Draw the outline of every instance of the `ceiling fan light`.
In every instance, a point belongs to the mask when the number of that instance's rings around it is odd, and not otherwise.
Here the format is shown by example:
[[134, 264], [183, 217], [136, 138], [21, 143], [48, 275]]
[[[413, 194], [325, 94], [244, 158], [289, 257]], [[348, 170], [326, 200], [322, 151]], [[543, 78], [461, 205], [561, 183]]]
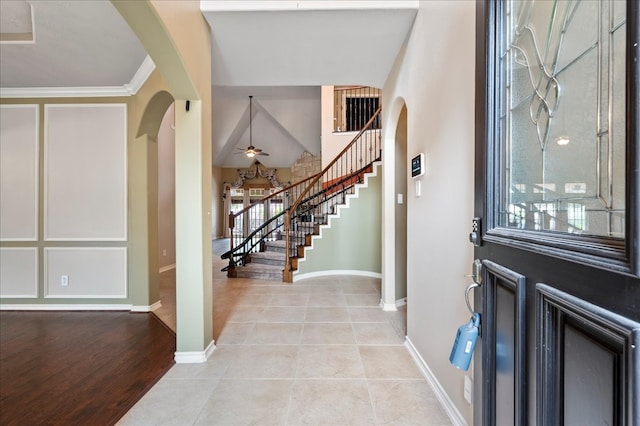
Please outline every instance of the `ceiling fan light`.
[[252, 158], [255, 156], [255, 152], [251, 151], [249, 151], [246, 153], [247, 157]]

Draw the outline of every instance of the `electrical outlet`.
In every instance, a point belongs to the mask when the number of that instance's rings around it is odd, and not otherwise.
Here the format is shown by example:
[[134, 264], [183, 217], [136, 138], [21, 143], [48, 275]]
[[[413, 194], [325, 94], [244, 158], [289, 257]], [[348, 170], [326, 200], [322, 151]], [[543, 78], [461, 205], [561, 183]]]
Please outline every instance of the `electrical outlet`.
[[162, 250], [162, 255], [165, 256], [167, 256], [167, 250], [165, 249]]
[[63, 286], [68, 286], [69, 282], [69, 278], [68, 275], [61, 275], [60, 280], [60, 285]]
[[465, 374], [464, 379], [464, 399], [468, 402], [466, 403], [472, 404], [472, 394], [473, 390], [472, 389], [473, 387], [471, 377]]

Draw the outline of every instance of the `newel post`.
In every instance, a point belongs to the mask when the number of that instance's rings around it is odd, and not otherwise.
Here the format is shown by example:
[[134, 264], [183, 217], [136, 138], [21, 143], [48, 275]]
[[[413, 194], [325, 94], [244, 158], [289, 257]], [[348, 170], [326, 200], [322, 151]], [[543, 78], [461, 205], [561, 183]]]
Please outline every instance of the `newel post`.
[[284, 224], [285, 230], [285, 263], [283, 273], [283, 281], [287, 283], [291, 283], [293, 282], [290, 253], [290, 229], [291, 225], [290, 210], [285, 211], [285, 220]]

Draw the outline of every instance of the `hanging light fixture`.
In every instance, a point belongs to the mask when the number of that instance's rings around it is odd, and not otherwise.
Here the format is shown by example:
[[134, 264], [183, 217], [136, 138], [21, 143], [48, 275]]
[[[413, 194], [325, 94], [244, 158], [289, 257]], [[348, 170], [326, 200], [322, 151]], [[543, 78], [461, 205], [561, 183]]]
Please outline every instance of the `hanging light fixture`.
[[253, 96], [251, 94], [249, 97], [249, 114], [250, 112], [249, 121], [249, 141], [250, 145], [246, 149], [236, 148], [242, 152], [237, 152], [236, 154], [244, 153], [247, 157], [252, 158], [259, 155], [268, 156], [269, 154], [257, 148], [253, 145], [252, 136], [252, 100]]

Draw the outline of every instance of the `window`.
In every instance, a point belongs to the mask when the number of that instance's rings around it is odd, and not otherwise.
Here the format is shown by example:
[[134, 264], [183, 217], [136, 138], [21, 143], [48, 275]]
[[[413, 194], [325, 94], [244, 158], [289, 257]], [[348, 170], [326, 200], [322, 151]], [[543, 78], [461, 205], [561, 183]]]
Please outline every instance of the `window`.
[[[359, 131], [365, 127], [365, 126], [380, 106], [380, 90], [372, 87], [352, 86], [335, 86], [334, 91], [334, 132], [350, 132]], [[376, 117], [371, 129], [380, 129], [380, 117]]]

